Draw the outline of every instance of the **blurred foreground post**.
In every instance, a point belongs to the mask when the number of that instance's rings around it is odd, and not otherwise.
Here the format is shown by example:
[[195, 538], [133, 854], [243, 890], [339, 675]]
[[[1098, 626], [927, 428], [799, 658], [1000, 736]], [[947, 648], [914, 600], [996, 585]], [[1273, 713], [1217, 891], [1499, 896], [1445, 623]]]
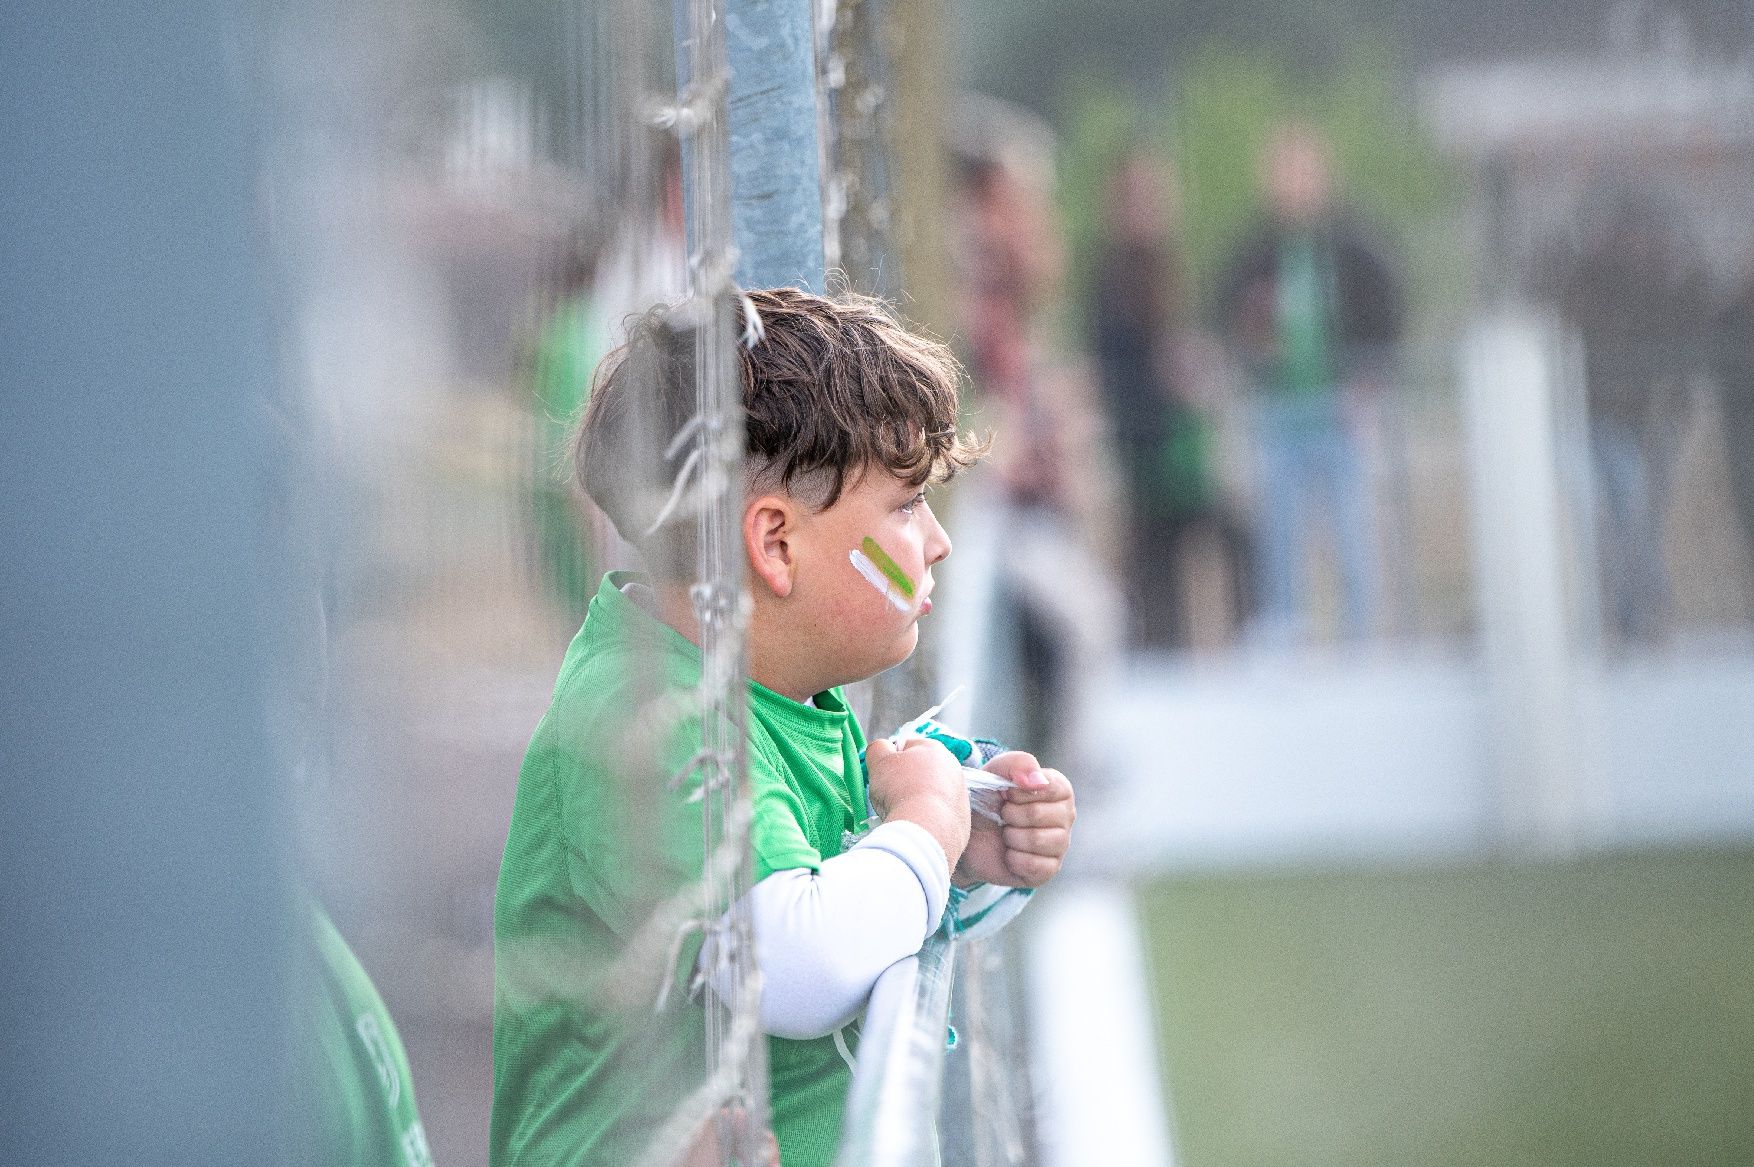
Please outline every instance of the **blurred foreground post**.
[[1478, 322], [1465, 350], [1464, 384], [1481, 626], [1489, 676], [1492, 731], [1500, 780], [1501, 828], [1511, 842], [1565, 852], [1585, 841], [1600, 819], [1586, 739], [1580, 731], [1579, 641], [1567, 593], [1560, 454], [1563, 414], [1555, 369], [1558, 347], [1552, 330], [1527, 317], [1499, 316]]
[[956, 332], [946, 227], [949, 192], [947, 133], [951, 70], [946, 9], [932, 0], [891, 0], [884, 40], [895, 56], [888, 70], [893, 116], [886, 120], [894, 152], [889, 223], [893, 238], [892, 251], [902, 266], [896, 285], [904, 289], [907, 314], [948, 338]]
[[121, 7], [84, 1], [14, 5], [5, 23], [0, 259], [10, 285], [0, 327], [6, 358], [6, 422], [0, 429], [4, 681], [0, 842], [5, 888], [0, 915], [0, 1031], [0, 1163], [283, 1163], [297, 1150], [287, 1138], [286, 906], [279, 866], [290, 850], [265, 718], [264, 681], [282, 644], [277, 465], [270, 401], [275, 361], [257, 232], [255, 130], [246, 83], [252, 10], [215, 4]]

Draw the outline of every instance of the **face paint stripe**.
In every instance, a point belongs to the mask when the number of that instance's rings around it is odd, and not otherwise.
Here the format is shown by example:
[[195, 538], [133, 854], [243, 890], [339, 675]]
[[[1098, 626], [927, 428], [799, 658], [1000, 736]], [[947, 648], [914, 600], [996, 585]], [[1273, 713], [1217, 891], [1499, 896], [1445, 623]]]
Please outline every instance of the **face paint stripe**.
[[849, 553], [849, 559], [855, 569], [883, 595], [886, 600], [900, 612], [908, 613], [912, 610], [908, 602], [898, 592], [894, 585], [874, 562], [860, 550], [854, 550]]
[[863, 552], [902, 593], [909, 601], [913, 598], [916, 590], [914, 582], [870, 536], [865, 536], [861, 545]]

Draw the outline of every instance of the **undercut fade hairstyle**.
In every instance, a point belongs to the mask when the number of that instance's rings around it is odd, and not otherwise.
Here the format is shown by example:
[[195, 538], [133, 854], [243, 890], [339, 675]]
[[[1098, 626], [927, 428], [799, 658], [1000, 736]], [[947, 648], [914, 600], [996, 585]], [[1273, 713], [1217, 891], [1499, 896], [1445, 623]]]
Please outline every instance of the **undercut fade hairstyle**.
[[[960, 366], [946, 345], [905, 329], [879, 300], [850, 293], [826, 297], [789, 287], [747, 292], [741, 309], [737, 363], [746, 422], [744, 491], [783, 491], [816, 510], [827, 510], [865, 472], [886, 472], [916, 487], [947, 481], [985, 455], [987, 442], [958, 429]], [[683, 578], [693, 569], [694, 507], [666, 506], [687, 449], [666, 461], [664, 454], [695, 414], [695, 366], [698, 325], [685, 306], [655, 308], [633, 322], [627, 343], [601, 365], [573, 446], [576, 480], [626, 540], [642, 551], [655, 571], [672, 578]], [[730, 298], [722, 310], [738, 314], [737, 298]]]

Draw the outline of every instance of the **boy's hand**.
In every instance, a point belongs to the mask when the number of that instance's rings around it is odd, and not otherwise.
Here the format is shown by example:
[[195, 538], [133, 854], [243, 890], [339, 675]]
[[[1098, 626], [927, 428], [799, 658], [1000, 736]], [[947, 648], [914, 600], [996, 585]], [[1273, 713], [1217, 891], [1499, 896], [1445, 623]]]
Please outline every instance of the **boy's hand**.
[[955, 871], [956, 883], [963, 885], [980, 882], [1016, 887], [1039, 887], [1056, 875], [1069, 848], [1070, 832], [1077, 815], [1072, 784], [1057, 770], [1043, 769], [1032, 754], [1011, 750], [995, 757], [983, 769], [1011, 780], [1013, 788], [1004, 792], [999, 824], [984, 818], [975, 820], [968, 844]]
[[950, 869], [955, 871], [970, 837], [969, 795], [958, 761], [941, 743], [922, 738], [907, 741], [899, 751], [885, 739], [873, 740], [865, 750], [869, 793], [874, 808], [885, 821], [900, 820], [911, 821], [925, 828], [943, 847]]

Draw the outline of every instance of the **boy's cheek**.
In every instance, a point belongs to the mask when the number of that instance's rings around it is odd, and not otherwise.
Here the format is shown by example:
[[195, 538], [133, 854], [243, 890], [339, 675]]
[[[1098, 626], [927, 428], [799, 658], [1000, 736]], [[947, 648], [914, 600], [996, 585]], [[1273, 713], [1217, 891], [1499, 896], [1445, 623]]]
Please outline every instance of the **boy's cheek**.
[[866, 650], [888, 655], [892, 652], [900, 652], [899, 656], [880, 667], [888, 667], [911, 652], [918, 635], [915, 614], [900, 612], [880, 593], [873, 588], [864, 588], [866, 593], [844, 608], [840, 620], [840, 626], [848, 632], [850, 638]]
[[846, 671], [870, 675], [896, 665], [913, 651], [918, 635], [913, 614], [901, 612], [873, 586], [854, 574], [851, 583], [836, 588], [835, 594], [818, 609], [812, 624], [824, 639], [817, 651], [831, 653]]
[[918, 614], [918, 574], [909, 570], [906, 560], [896, 560], [897, 564], [909, 577], [909, 583], [915, 592], [913, 597], [907, 596], [900, 588], [890, 584], [886, 590], [849, 563], [845, 586], [841, 589], [835, 617], [875, 634], [899, 632], [914, 621]]

